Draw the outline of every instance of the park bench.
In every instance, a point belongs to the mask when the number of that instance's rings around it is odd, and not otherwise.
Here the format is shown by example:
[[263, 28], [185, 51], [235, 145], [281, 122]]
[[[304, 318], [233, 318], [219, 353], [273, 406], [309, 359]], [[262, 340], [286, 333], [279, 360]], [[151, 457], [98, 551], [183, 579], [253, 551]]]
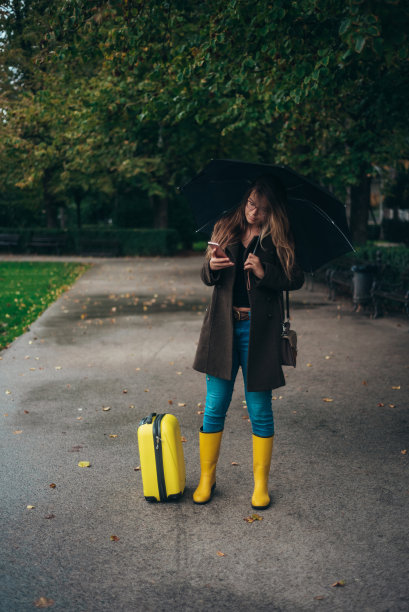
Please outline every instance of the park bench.
[[80, 253], [84, 255], [93, 256], [120, 256], [122, 251], [120, 242], [116, 240], [100, 238], [80, 238]]
[[392, 302], [399, 305], [404, 308], [405, 312], [409, 317], [409, 269], [406, 269], [401, 276], [401, 280], [395, 282], [389, 279], [391, 270], [389, 266], [382, 267], [382, 273], [374, 281], [371, 288], [371, 294], [373, 306], [373, 317], [377, 318], [384, 315], [385, 310], [384, 306], [385, 302]]
[[353, 287], [352, 286], [352, 271], [348, 269], [348, 270], [336, 268], [329, 268], [326, 272], [326, 279], [327, 285], [329, 290], [328, 299], [334, 301], [336, 298], [337, 293], [341, 288], [343, 293], [352, 294]]
[[1, 233], [0, 236], [0, 247], [4, 247], [6, 248], [13, 247], [17, 247], [19, 243], [20, 238], [20, 234], [16, 233]]
[[39, 234], [33, 233], [28, 244], [28, 248], [29, 252], [40, 249], [54, 250], [58, 254], [60, 254], [61, 250], [66, 244], [66, 236], [62, 234], [50, 235]]

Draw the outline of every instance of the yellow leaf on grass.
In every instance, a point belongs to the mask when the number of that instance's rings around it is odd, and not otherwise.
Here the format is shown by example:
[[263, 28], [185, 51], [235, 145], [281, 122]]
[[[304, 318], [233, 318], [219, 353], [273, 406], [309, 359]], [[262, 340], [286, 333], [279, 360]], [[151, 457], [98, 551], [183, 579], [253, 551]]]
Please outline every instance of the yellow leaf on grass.
[[89, 461], [81, 461], [78, 463], [78, 467], [84, 468], [89, 467], [91, 466], [89, 465], [91, 465]]

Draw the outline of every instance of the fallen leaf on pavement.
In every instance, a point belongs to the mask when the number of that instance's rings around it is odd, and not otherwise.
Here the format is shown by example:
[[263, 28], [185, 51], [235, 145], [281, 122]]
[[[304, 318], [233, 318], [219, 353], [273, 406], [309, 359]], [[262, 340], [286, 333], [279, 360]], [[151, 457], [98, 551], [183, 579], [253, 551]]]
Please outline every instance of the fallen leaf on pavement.
[[367, 386], [367, 382], [368, 381], [364, 380], [362, 381], [362, 385]]
[[119, 537], [115, 535], [111, 535], [110, 537], [111, 541], [119, 541], [120, 539]]
[[12, 432], [14, 433], [12, 434], [16, 434], [17, 435], [22, 433], [22, 430], [16, 430]]
[[116, 434], [109, 434], [109, 437], [112, 438], [116, 438], [119, 436]]
[[143, 390], [145, 391], [143, 392], [149, 392], [150, 391], [149, 388], [147, 388]]
[[244, 518], [244, 520], [248, 523], [252, 523], [257, 520], [258, 521], [262, 521], [263, 519], [263, 517], [258, 514], [253, 514], [249, 516]]
[[325, 402], [330, 402], [335, 401], [331, 398], [326, 397], [321, 399]]
[[56, 488], [57, 485], [54, 483], [52, 483], [48, 486], [53, 489]]
[[185, 436], [181, 436], [181, 440], [183, 444], [184, 443], [188, 441], [187, 440]]
[[178, 404], [179, 407], [185, 407], [186, 405], [186, 403], [180, 402]]
[[35, 509], [35, 506], [33, 505], [27, 505], [26, 508], [30, 510]]
[[394, 390], [400, 390], [401, 386], [400, 388], [400, 384], [399, 386], [392, 386], [391, 388]]
[[50, 607], [55, 603], [54, 600], [43, 596], [39, 598], [34, 602], [35, 607], [40, 608], [45, 608]]
[[200, 410], [198, 411], [197, 412], [198, 415], [203, 415], [204, 414], [204, 410]]
[[308, 367], [312, 367], [312, 364], [311, 363], [307, 363], [306, 366]]
[[28, 410], [24, 410], [24, 414], [29, 414], [29, 411]]
[[141, 471], [141, 466], [136, 466], [135, 468], [134, 466], [134, 471]]
[[91, 465], [89, 461], [80, 461], [78, 464], [79, 467], [83, 468], [90, 467], [90, 465]]
[[323, 600], [324, 598], [324, 596], [322, 595], [318, 595], [320, 596], [315, 596], [314, 599], [317, 600]]
[[173, 404], [173, 401], [172, 400], [168, 400], [168, 404], [171, 405]]
[[404, 455], [408, 454], [407, 453], [407, 449], [403, 450], [401, 450], [401, 454]]
[[384, 407], [384, 403], [380, 402], [376, 405], [379, 407]]
[[345, 582], [344, 580], [341, 580], [337, 581], [330, 586], [332, 587], [341, 587], [345, 586]]
[[226, 556], [224, 555], [226, 554], [220, 551], [217, 551], [217, 556], [222, 557]]
[[104, 406], [106, 407], [102, 407], [103, 412], [104, 411], [108, 411], [111, 410], [111, 407], [109, 406]]
[[123, 389], [122, 393], [123, 392], [124, 393], [128, 393], [128, 390], [127, 389]]
[[397, 406], [394, 404], [389, 404], [388, 406], [391, 408], [395, 408]]
[[62, 368], [62, 366], [55, 366], [55, 370], [61, 370]]
[[241, 465], [237, 462], [233, 461], [232, 463], [231, 461], [231, 465], [236, 466]]
[[6, 390], [5, 393], [6, 394], [8, 395], [12, 393], [10, 390]]

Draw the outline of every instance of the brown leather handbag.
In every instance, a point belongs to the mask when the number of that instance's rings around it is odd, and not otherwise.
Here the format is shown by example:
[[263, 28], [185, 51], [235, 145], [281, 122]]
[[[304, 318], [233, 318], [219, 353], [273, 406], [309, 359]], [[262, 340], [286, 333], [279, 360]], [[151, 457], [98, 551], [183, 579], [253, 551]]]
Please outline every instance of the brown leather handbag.
[[296, 367], [297, 349], [297, 335], [295, 331], [290, 329], [289, 304], [289, 292], [286, 291], [286, 316], [285, 318], [283, 295], [281, 292], [282, 314], [283, 318], [281, 340], [281, 365], [286, 365]]

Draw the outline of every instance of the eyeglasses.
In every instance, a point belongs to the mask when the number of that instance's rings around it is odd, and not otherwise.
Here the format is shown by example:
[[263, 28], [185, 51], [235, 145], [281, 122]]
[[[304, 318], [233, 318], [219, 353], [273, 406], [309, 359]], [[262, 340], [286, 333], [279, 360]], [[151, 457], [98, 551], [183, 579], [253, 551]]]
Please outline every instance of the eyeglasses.
[[249, 209], [253, 211], [256, 210], [262, 214], [265, 215], [267, 214], [269, 209], [266, 207], [262, 207], [258, 206], [250, 199], [247, 200], [247, 205]]

